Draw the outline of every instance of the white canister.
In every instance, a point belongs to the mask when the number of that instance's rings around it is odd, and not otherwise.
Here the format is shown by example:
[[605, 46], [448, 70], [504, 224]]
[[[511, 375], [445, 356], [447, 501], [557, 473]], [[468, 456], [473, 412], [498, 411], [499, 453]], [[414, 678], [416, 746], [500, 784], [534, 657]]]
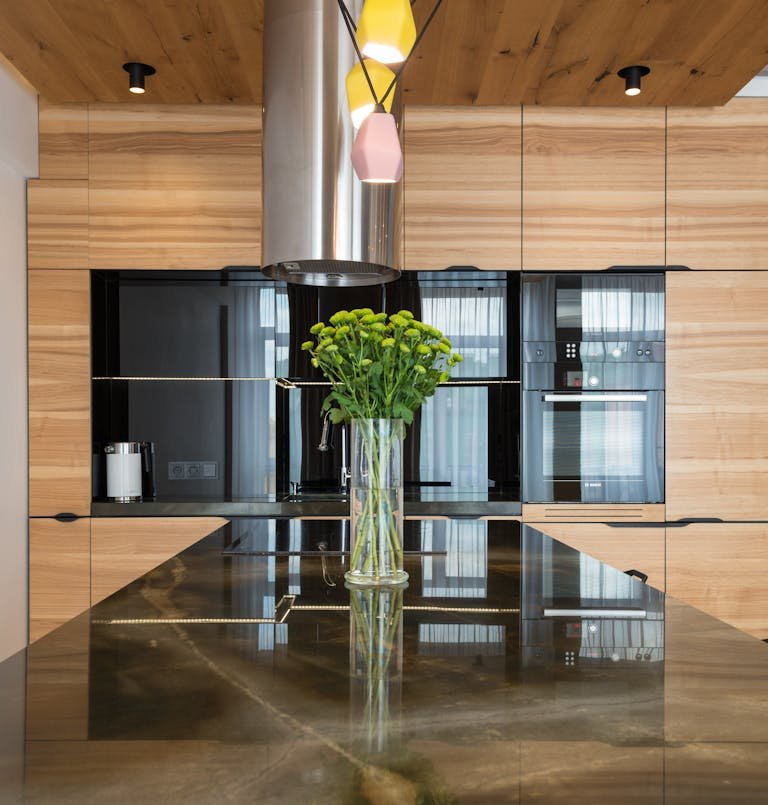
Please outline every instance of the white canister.
[[134, 502], [142, 499], [142, 458], [140, 442], [114, 442], [105, 444], [107, 484], [107, 498], [117, 502]]

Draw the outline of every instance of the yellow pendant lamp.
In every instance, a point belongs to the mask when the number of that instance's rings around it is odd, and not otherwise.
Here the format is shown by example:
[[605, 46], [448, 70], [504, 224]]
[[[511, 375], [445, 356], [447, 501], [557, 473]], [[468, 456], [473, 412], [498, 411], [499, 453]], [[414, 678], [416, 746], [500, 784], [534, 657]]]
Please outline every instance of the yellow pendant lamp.
[[365, 0], [357, 26], [357, 38], [362, 54], [385, 64], [393, 64], [403, 62], [410, 52], [416, 39], [416, 28], [409, 0]]
[[[362, 65], [358, 62], [346, 76], [346, 88], [349, 107], [354, 128], [359, 129], [363, 121], [375, 109], [375, 101], [364, 72]], [[383, 64], [371, 59], [365, 59], [364, 62], [377, 99], [383, 97], [395, 77], [395, 73]], [[393, 102], [394, 92], [390, 92], [383, 102], [384, 107], [386, 112], [390, 112]]]

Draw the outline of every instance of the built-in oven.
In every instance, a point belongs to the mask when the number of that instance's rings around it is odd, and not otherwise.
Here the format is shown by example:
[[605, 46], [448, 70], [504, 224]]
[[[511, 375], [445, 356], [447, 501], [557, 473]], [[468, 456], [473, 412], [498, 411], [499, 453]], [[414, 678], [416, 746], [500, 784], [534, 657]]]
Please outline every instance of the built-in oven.
[[523, 396], [524, 439], [523, 458], [523, 500], [528, 502], [653, 503], [663, 501], [663, 426], [664, 392], [659, 390], [637, 391], [525, 391]]
[[655, 503], [664, 501], [664, 274], [569, 274], [527, 275], [523, 278], [522, 409], [522, 493], [524, 502]]

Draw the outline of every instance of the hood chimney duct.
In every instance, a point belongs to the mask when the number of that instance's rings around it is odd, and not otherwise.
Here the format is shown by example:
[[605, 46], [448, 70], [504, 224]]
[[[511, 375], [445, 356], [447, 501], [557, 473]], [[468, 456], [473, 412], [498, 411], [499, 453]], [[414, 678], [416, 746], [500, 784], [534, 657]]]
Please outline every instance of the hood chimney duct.
[[[402, 183], [370, 184], [358, 181], [350, 160], [354, 132], [345, 95], [345, 77], [354, 64], [355, 54], [335, 0], [264, 0], [263, 193], [262, 270], [270, 277], [303, 284], [337, 286], [381, 284], [397, 278], [400, 272]], [[348, 3], [355, 19], [359, 16], [362, 0]]]

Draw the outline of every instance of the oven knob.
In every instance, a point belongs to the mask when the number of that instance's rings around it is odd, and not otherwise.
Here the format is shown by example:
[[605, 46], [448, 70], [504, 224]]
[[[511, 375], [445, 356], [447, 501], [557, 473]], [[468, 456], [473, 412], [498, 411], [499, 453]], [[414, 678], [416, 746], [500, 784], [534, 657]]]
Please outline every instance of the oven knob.
[[650, 356], [652, 353], [650, 349], [646, 349], [645, 351], [645, 355], [648, 356]]
[[638, 349], [636, 352], [637, 356], [641, 356], [643, 355], [643, 351], [642, 349]]
[[544, 353], [542, 349], [537, 349], [536, 351], [536, 355], [538, 356], [542, 356]]
[[599, 379], [598, 377], [593, 375], [588, 378], [588, 385], [593, 387], [598, 385], [599, 383]]

